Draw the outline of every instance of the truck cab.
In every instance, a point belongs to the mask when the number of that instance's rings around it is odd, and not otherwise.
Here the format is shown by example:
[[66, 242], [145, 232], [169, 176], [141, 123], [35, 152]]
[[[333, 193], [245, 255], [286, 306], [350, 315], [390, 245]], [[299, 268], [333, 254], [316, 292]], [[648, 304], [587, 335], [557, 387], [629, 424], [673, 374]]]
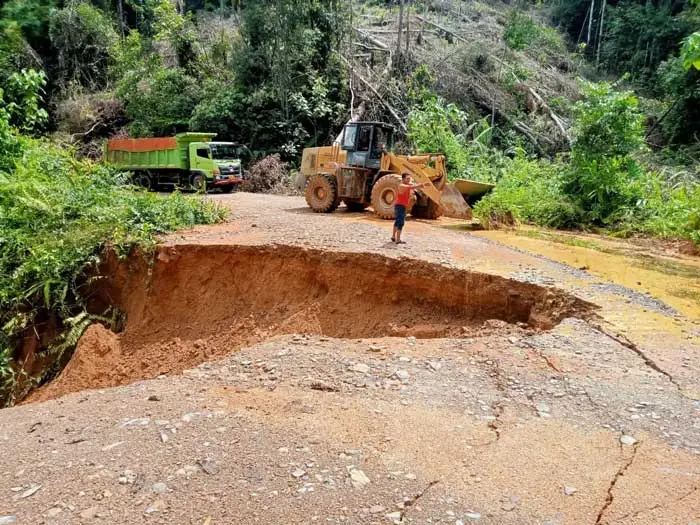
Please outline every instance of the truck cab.
[[227, 192], [231, 190], [235, 184], [243, 182], [241, 164], [235, 144], [230, 142], [191, 142], [189, 146], [189, 163], [192, 176], [192, 186], [200, 189], [205, 182], [208, 187], [219, 187], [222, 191]]

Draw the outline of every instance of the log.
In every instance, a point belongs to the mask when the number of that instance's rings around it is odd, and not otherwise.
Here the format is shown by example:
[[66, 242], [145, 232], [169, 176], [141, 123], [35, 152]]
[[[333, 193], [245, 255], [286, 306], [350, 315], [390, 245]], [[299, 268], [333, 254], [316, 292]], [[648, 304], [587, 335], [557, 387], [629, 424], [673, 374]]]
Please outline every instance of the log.
[[453, 31], [450, 30], [441, 25], [434, 22], [430, 21], [423, 17], [419, 15], [415, 15], [417, 19], [421, 21], [438, 29], [446, 34], [453, 36], [453, 37], [458, 40], [466, 43], [468, 41]]
[[341, 59], [355, 76], [359, 80], [372, 92], [393, 117], [398, 125], [404, 133], [407, 133], [407, 128], [402, 118], [398, 114], [391, 104], [386, 101], [372, 84], [358, 73], [350, 63], [345, 58], [341, 56]]
[[373, 44], [378, 48], [387, 52], [391, 52], [389, 46], [380, 40], [377, 39], [371, 35], [361, 30], [356, 28], [356, 32], [363, 38], [369, 42]]
[[531, 129], [521, 122], [517, 121], [512, 122], [513, 127], [527, 137], [534, 146], [540, 155], [549, 159], [550, 157], [543, 149], [534, 135]]
[[571, 144], [571, 138], [565, 127], [563, 119], [553, 112], [549, 106], [542, 98], [533, 88], [529, 87], [529, 91], [537, 101], [540, 106], [545, 110], [551, 119], [559, 129], [569, 145]]
[[[398, 33], [398, 30], [394, 29], [369, 29], [370, 32], [376, 34], [394, 34]], [[404, 33], [408, 32], [413, 33], [420, 33], [422, 29], [404, 29], [403, 31]], [[437, 31], [426, 31], [432, 34], [437, 34]]]

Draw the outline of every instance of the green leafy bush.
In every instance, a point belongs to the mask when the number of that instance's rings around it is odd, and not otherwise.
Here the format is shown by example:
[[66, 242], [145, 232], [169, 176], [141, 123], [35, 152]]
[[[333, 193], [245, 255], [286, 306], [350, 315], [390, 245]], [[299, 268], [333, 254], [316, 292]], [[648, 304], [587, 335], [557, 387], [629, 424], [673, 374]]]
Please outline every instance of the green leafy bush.
[[[213, 222], [221, 218], [221, 211], [200, 199], [188, 198], [176, 193], [166, 198], [133, 188], [125, 175], [88, 161], [78, 161], [66, 150], [41, 141], [19, 137], [15, 135], [17, 145], [10, 156], [4, 149], [4, 165], [10, 168], [0, 174], [0, 403], [10, 403], [31, 386], [21, 376], [37, 374], [39, 382], [48, 371], [24, 370], [15, 353], [22, 339], [37, 322], [48, 322], [56, 326], [59, 334], [45, 350], [51, 357], [48, 361], [57, 362], [74, 344], [80, 331], [90, 323], [82, 293], [87, 269], [96, 269], [105, 246], [111, 246], [124, 255], [135, 246], [148, 247], [154, 244], [156, 235], [189, 225]], [[0, 125], [0, 142], [3, 133]]]
[[514, 159], [506, 159], [504, 172], [495, 189], [487, 196], [476, 204], [473, 212], [485, 226], [493, 226], [511, 222], [511, 217], [516, 220], [556, 228], [571, 228], [578, 225], [582, 216], [582, 210], [563, 192], [562, 165], [544, 160], [532, 160], [518, 154]]
[[436, 153], [441, 152], [446, 155], [448, 175], [452, 178], [456, 178], [466, 170], [468, 162], [468, 153], [462, 136], [455, 131], [466, 124], [466, 116], [455, 104], [448, 104], [438, 98], [428, 98], [410, 112], [408, 120], [408, 138], [413, 147], [419, 152]]
[[693, 182], [671, 186], [665, 178], [651, 172], [646, 175], [642, 183], [644, 198], [639, 204], [641, 210], [639, 219], [632, 229], [664, 238], [680, 238], [689, 239], [700, 246], [700, 184]]
[[25, 132], [35, 132], [42, 128], [48, 120], [48, 114], [42, 106], [43, 102], [42, 98], [43, 88], [46, 83], [46, 77], [43, 71], [39, 71], [23, 69], [19, 72], [12, 73], [7, 80], [5, 93], [0, 88], [0, 106], [6, 110], [8, 118], [8, 123]]
[[621, 220], [642, 196], [637, 183], [644, 171], [636, 164], [631, 155], [639, 150], [643, 142], [642, 115], [638, 108], [637, 98], [630, 92], [615, 91], [609, 83], [596, 84], [584, 82], [582, 86], [583, 100], [574, 105], [573, 110], [575, 117], [573, 132], [574, 137], [570, 166], [564, 171], [565, 179], [564, 191], [585, 213], [588, 221], [598, 224], [612, 224]]

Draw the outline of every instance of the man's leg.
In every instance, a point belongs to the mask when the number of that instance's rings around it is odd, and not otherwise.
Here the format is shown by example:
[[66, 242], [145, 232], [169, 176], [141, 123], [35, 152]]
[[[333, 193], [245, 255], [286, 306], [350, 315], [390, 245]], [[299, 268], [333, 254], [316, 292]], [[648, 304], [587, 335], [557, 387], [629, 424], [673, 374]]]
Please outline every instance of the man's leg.
[[395, 241], [398, 244], [403, 242], [400, 238], [405, 221], [406, 211], [405, 207], [398, 207], [397, 212], [396, 230]]
[[391, 241], [395, 242], [397, 238], [397, 234], [399, 222], [399, 210], [397, 206], [395, 206], [394, 209], [395, 214], [395, 218], [393, 226]]

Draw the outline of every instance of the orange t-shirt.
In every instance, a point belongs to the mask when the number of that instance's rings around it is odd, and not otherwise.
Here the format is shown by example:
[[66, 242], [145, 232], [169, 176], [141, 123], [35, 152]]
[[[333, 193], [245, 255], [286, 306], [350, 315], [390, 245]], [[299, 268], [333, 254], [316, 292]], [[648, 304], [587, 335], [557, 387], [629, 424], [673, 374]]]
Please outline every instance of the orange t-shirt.
[[398, 187], [396, 198], [394, 202], [395, 205], [400, 205], [406, 207], [408, 206], [410, 198], [410, 194], [411, 190], [410, 187]]

